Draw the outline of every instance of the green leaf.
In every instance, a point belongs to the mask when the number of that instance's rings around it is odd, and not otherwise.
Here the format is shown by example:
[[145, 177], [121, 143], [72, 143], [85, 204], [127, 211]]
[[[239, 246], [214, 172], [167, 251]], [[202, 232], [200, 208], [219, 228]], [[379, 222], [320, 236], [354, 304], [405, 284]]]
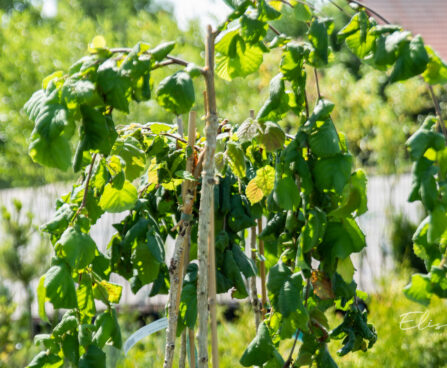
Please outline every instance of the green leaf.
[[249, 118], [248, 118], [240, 125], [236, 133], [238, 140], [242, 143], [249, 141], [251, 141], [261, 132], [261, 128], [257, 121], [253, 119]]
[[351, 260], [349, 256], [344, 259], [339, 259], [337, 263], [337, 267], [336, 272], [342, 277], [345, 282], [349, 284], [353, 281], [353, 277], [355, 270], [355, 269]]
[[54, 265], [45, 273], [44, 286], [46, 290], [46, 297], [53, 305], [55, 309], [64, 308], [68, 309], [77, 307], [77, 300], [75, 286], [68, 266], [62, 262]]
[[342, 200], [338, 207], [329, 213], [330, 216], [337, 218], [343, 218], [355, 212], [355, 216], [359, 216], [363, 214], [367, 211], [367, 180], [365, 172], [361, 169], [357, 169], [351, 176], [342, 193]]
[[240, 19], [241, 32], [240, 33], [242, 37], [246, 42], [251, 43], [256, 43], [263, 39], [267, 32], [268, 27], [267, 23], [261, 20], [257, 19], [257, 15], [255, 12], [251, 14], [244, 14]]
[[292, 275], [292, 272], [284, 263], [280, 262], [270, 268], [267, 279], [267, 285], [268, 290], [274, 294], [278, 294], [285, 281]]
[[365, 237], [354, 219], [346, 218], [339, 222], [328, 222], [324, 238], [318, 249], [328, 255], [329, 259], [333, 259], [337, 258], [344, 259], [353, 253], [362, 251], [361, 250], [366, 246]]
[[183, 71], [179, 71], [161, 81], [156, 91], [157, 103], [168, 111], [178, 115], [188, 112], [195, 102], [195, 94], [192, 80], [188, 73]]
[[147, 236], [146, 238], [149, 249], [154, 257], [159, 263], [163, 263], [165, 259], [165, 256], [164, 243], [159, 233], [154, 230], [155, 229], [151, 229], [147, 232]]
[[428, 116], [418, 130], [407, 140], [406, 144], [410, 153], [410, 156], [413, 161], [415, 161], [421, 158], [430, 147], [437, 151], [442, 150], [445, 146], [445, 139], [443, 135], [432, 130], [436, 125], [436, 118], [432, 116]]
[[417, 256], [423, 260], [427, 267], [428, 270], [436, 260], [440, 260], [442, 256], [439, 248], [439, 244], [433, 244], [428, 241], [428, 231], [430, 224], [429, 225], [430, 218], [426, 217], [420, 224], [417, 229], [412, 239], [414, 243], [413, 246], [414, 252]]
[[257, 186], [261, 189], [265, 196], [268, 196], [274, 188], [275, 172], [274, 168], [269, 165], [266, 165], [256, 171], [256, 176], [254, 179], [256, 182]]
[[411, 280], [410, 284], [404, 288], [404, 293], [409, 299], [419, 303], [427, 306], [430, 302], [432, 294], [431, 290], [430, 279], [430, 275], [417, 274], [413, 274]]
[[96, 313], [96, 308], [93, 293], [92, 285], [92, 281], [90, 277], [85, 274], [83, 274], [77, 290], [76, 289], [78, 305], [82, 319], [80, 320], [85, 320], [87, 322], [91, 321], [91, 319]]
[[284, 317], [288, 317], [291, 313], [297, 310], [302, 303], [302, 298], [301, 294], [302, 286], [302, 277], [298, 274], [294, 274], [285, 281], [281, 288], [279, 292], [278, 301], [278, 307], [279, 311]]
[[308, 210], [308, 215], [307, 220], [302, 229], [299, 237], [299, 241], [303, 252], [306, 253], [321, 242], [323, 238], [325, 232], [326, 226], [326, 216], [324, 212], [316, 208]]
[[258, 121], [265, 121], [270, 118], [273, 120], [279, 120], [289, 109], [289, 96], [285, 92], [285, 87], [283, 77], [281, 73], [275, 76], [270, 82], [269, 97], [262, 107], [259, 111], [257, 117]]
[[129, 103], [131, 82], [127, 73], [116, 66], [116, 62], [112, 59], [108, 59], [97, 68], [97, 84], [104, 97], [107, 104], [117, 109], [127, 113], [129, 112]]
[[285, 133], [278, 124], [271, 122], [266, 122], [264, 128], [264, 133], [257, 137], [260, 141], [268, 152], [272, 152], [283, 148], [285, 140]]
[[424, 157], [422, 157], [413, 164], [412, 173], [413, 178], [412, 183], [412, 189], [408, 201], [412, 202], [416, 200], [421, 200], [426, 209], [431, 210], [435, 207], [438, 195], [438, 191], [435, 177], [434, 176], [438, 170], [433, 164], [433, 162]]
[[329, 34], [333, 30], [333, 25], [332, 21], [328, 19], [314, 18], [310, 26], [308, 33], [308, 37], [313, 47], [313, 49], [309, 56], [309, 63], [316, 67], [321, 67], [326, 66], [329, 62], [329, 57], [331, 53], [331, 49], [329, 45]]
[[108, 311], [106, 312], [100, 313], [95, 320], [96, 333], [93, 336], [92, 342], [99, 347], [102, 348], [112, 335], [115, 325], [114, 320], [112, 315]]
[[143, 284], [148, 284], [156, 280], [159, 272], [160, 266], [160, 262], [154, 257], [150, 246], [145, 242], [138, 241], [134, 246], [133, 245], [131, 259], [133, 266], [137, 271], [139, 280], [140, 279]]
[[248, 279], [248, 278], [256, 275], [257, 274], [257, 270], [253, 260], [247, 257], [247, 255], [242, 251], [238, 245], [233, 245], [232, 248], [233, 256], [235, 261], [243, 275]]
[[327, 119], [324, 123], [316, 127], [312, 132], [309, 137], [309, 146], [311, 150], [316, 156], [321, 157], [326, 157], [333, 156], [340, 153], [341, 149], [337, 132], [331, 119]]
[[106, 368], [106, 356], [104, 352], [98, 347], [94, 345], [90, 345], [85, 353], [81, 358], [79, 362], [79, 368]]
[[152, 59], [157, 62], [162, 61], [174, 48], [176, 44], [175, 42], [171, 41], [172, 42], [167, 42], [160, 44], [156, 47], [148, 52], [152, 55]]
[[431, 85], [440, 84], [447, 84], [447, 65], [443, 59], [441, 59], [439, 55], [429, 46], [425, 46], [425, 48], [429, 57], [429, 60], [425, 71], [422, 75], [425, 81]]
[[361, 11], [352, 17], [350, 23], [341, 30], [338, 34], [339, 38], [345, 39], [347, 45], [350, 50], [357, 56], [361, 59], [365, 58], [371, 51], [374, 45], [375, 37], [369, 33], [370, 25], [369, 18], [365, 11]]
[[240, 360], [240, 364], [245, 367], [249, 367], [255, 365], [260, 366], [269, 361], [273, 356], [275, 349], [268, 328], [263, 321], [258, 328], [256, 337], [253, 339], [243, 354]]
[[42, 351], [34, 357], [27, 367], [28, 368], [57, 368], [62, 366], [64, 362], [58, 355], [54, 354], [49, 354], [45, 351]]
[[126, 163], [125, 170], [126, 178], [131, 181], [139, 177], [141, 173], [144, 169], [146, 164], [146, 156], [138, 140], [130, 136], [123, 139], [121, 138], [116, 141], [111, 153], [113, 155], [117, 155], [123, 159]]
[[259, 19], [266, 21], [269, 21], [277, 19], [281, 16], [281, 12], [280, 12], [271, 6], [270, 6], [266, 0], [259, 0], [258, 3], [258, 7]]
[[63, 232], [67, 228], [69, 224], [71, 219], [75, 213], [74, 206], [67, 203], [63, 203], [57, 210], [52, 219], [41, 227], [42, 230], [53, 234], [59, 234]]
[[185, 283], [182, 289], [179, 310], [179, 316], [182, 321], [184, 321], [184, 325], [189, 328], [193, 329], [195, 325], [197, 317], [197, 289], [195, 283]]
[[330, 114], [334, 108], [335, 105], [331, 101], [323, 99], [319, 99], [311, 115], [305, 125], [305, 129], [311, 130], [314, 129], [315, 125], [317, 121], [324, 121], [328, 119], [330, 119]]
[[79, 344], [77, 336], [75, 336], [71, 334], [65, 334], [62, 339], [61, 345], [64, 356], [67, 360], [74, 364], [77, 364], [79, 360]]
[[447, 228], [447, 215], [444, 206], [437, 204], [434, 208], [429, 214], [428, 219], [429, 217], [428, 225], [429, 223], [427, 234], [427, 239], [429, 243], [439, 243], [441, 239]]
[[51, 139], [36, 135], [33, 134], [31, 138], [31, 142], [29, 146], [29, 154], [33, 161], [45, 166], [52, 167], [65, 171], [71, 166], [71, 150], [68, 139], [63, 135]]
[[[226, 42], [221, 44], [218, 40], [216, 44], [216, 49], [219, 53], [216, 57], [216, 72], [219, 77], [225, 80], [230, 81], [237, 77], [244, 77], [258, 70], [263, 60], [263, 52], [261, 48], [258, 44], [246, 44], [242, 38], [237, 33], [229, 33], [222, 36], [226, 38], [220, 38]], [[227, 39], [231, 36], [229, 40]]]
[[82, 269], [89, 265], [94, 259], [97, 248], [95, 243], [91, 237], [87, 234], [82, 232], [78, 227], [69, 227], [62, 235], [55, 246], [56, 255], [60, 258], [65, 260], [73, 269]]
[[246, 173], [245, 155], [243, 150], [241, 146], [234, 142], [228, 142], [226, 148], [226, 155], [229, 160], [230, 166], [236, 176], [243, 178], [245, 177]]
[[241, 273], [237, 264], [234, 258], [232, 250], [227, 249], [225, 252], [224, 258], [223, 273], [232, 281], [233, 285], [236, 289], [236, 293], [233, 293], [233, 296], [239, 299], [246, 298], [248, 295]]
[[46, 291], [44, 283], [45, 283], [45, 275], [44, 275], [40, 277], [37, 289], [38, 310], [38, 311], [39, 316], [43, 321], [48, 322], [48, 317], [47, 317], [45, 309]]
[[320, 347], [318, 355], [316, 357], [317, 368], [338, 368], [337, 364], [335, 362], [331, 356], [327, 348], [326, 344], [323, 345], [325, 346]]
[[352, 162], [352, 156], [349, 154], [339, 154], [337, 156], [319, 159], [314, 163], [313, 172], [316, 186], [320, 191], [327, 190], [334, 190], [338, 193], [342, 192], [344, 187], [350, 178]]
[[275, 202], [277, 203], [279, 207], [285, 210], [292, 210], [298, 208], [301, 199], [300, 197], [299, 190], [294, 180], [289, 175], [279, 180], [273, 194]]
[[403, 47], [399, 50], [399, 54], [393, 70], [390, 77], [390, 81], [391, 83], [404, 80], [423, 73], [426, 69], [429, 59], [429, 58], [422, 39], [419, 35], [412, 39], [409, 43], [405, 43]]
[[135, 204], [138, 198], [138, 194], [136, 188], [126, 179], [121, 189], [117, 189], [112, 183], [109, 183], [105, 186], [104, 191], [99, 202], [99, 206], [104, 210], [108, 212], [116, 213], [131, 209]]
[[304, 62], [308, 56], [311, 51], [307, 44], [305, 44], [294, 42], [289, 42], [286, 46], [283, 52], [280, 64], [280, 68], [281, 72], [286, 79], [297, 82], [301, 81], [305, 81], [305, 72], [303, 68]]

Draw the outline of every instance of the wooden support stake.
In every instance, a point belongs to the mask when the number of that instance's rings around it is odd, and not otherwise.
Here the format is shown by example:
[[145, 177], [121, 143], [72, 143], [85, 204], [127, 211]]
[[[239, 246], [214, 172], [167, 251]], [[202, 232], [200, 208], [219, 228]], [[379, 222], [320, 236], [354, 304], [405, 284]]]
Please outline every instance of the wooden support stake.
[[204, 68], [207, 95], [206, 114], [206, 124], [205, 131], [206, 135], [204, 160], [203, 165], [201, 194], [199, 214], [198, 235], [198, 259], [199, 263], [197, 299], [198, 315], [198, 364], [199, 368], [204, 368], [208, 367], [208, 264], [208, 240], [210, 229], [211, 215], [213, 211], [213, 196], [215, 180], [214, 172], [215, 168], [214, 156], [216, 147], [216, 139], [218, 128], [218, 123], [214, 79], [214, 35], [210, 26], [208, 26], [207, 32], [205, 52], [205, 70]]
[[217, 327], [216, 300], [216, 283], [215, 248], [215, 240], [214, 217], [214, 190], [212, 196], [212, 209], [210, 226], [209, 241], [209, 303], [210, 317], [211, 327], [212, 349], [212, 368], [219, 368], [218, 344]]

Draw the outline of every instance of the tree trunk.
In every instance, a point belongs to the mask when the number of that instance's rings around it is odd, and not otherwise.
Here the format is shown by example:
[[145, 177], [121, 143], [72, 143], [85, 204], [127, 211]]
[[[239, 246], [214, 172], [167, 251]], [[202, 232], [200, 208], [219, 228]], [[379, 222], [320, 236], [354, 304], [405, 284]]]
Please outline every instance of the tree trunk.
[[207, 344], [208, 328], [207, 324], [208, 318], [208, 241], [211, 217], [214, 213], [213, 193], [215, 180], [214, 173], [215, 168], [214, 159], [218, 126], [214, 81], [214, 37], [211, 27], [208, 25], [206, 41], [205, 57], [206, 61], [205, 68], [206, 92], [207, 92], [206, 135], [205, 152], [202, 176], [202, 183], [199, 215], [198, 236], [198, 258], [199, 262], [197, 306], [198, 308], [198, 360], [199, 368], [203, 368], [208, 367], [208, 353]]

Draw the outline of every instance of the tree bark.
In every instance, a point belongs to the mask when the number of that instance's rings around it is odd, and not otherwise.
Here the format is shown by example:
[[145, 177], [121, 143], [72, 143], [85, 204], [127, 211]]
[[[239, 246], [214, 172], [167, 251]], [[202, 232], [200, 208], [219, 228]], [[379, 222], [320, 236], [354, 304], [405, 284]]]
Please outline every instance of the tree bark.
[[[189, 241], [192, 214], [195, 196], [195, 182], [187, 180], [183, 183], [182, 190], [182, 195], [183, 203], [181, 219], [178, 225], [179, 229], [175, 244], [174, 251], [169, 268], [170, 282], [168, 312], [168, 328], [166, 334], [166, 338], [164, 368], [172, 368], [173, 364], [178, 316], [178, 311], [183, 279], [183, 270], [184, 250]], [[194, 147], [195, 141], [195, 112], [190, 111], [190, 123], [194, 128], [194, 133], [188, 137], [188, 147]], [[192, 160], [188, 158], [187, 165], [187, 169], [191, 174], [193, 171]]]
[[206, 130], [205, 152], [202, 176], [201, 196], [199, 214], [198, 237], [198, 258], [199, 262], [197, 303], [198, 311], [198, 362], [199, 368], [203, 368], [208, 367], [208, 351], [207, 346], [208, 328], [207, 324], [208, 318], [208, 239], [210, 229], [210, 225], [211, 217], [214, 213], [213, 195], [215, 178], [214, 173], [215, 168], [214, 157], [218, 125], [214, 81], [214, 38], [211, 27], [208, 25], [206, 41], [205, 59], [205, 75], [207, 99]]

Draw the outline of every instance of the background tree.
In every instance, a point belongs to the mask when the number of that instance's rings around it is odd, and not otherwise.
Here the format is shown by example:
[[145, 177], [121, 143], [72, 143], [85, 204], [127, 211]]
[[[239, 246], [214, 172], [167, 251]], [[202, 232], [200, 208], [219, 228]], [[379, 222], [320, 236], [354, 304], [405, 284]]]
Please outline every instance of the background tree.
[[34, 298], [34, 289], [31, 283], [45, 268], [48, 264], [49, 249], [47, 244], [39, 231], [37, 226], [33, 223], [33, 216], [31, 212], [23, 213], [22, 209], [22, 205], [20, 201], [14, 199], [13, 206], [13, 210], [9, 211], [4, 205], [1, 209], [2, 244], [0, 246], [0, 274], [2, 278], [14, 283], [19, 283], [25, 295], [25, 308], [23, 316], [27, 320], [29, 337], [32, 338], [34, 334], [32, 315], [32, 306]]

